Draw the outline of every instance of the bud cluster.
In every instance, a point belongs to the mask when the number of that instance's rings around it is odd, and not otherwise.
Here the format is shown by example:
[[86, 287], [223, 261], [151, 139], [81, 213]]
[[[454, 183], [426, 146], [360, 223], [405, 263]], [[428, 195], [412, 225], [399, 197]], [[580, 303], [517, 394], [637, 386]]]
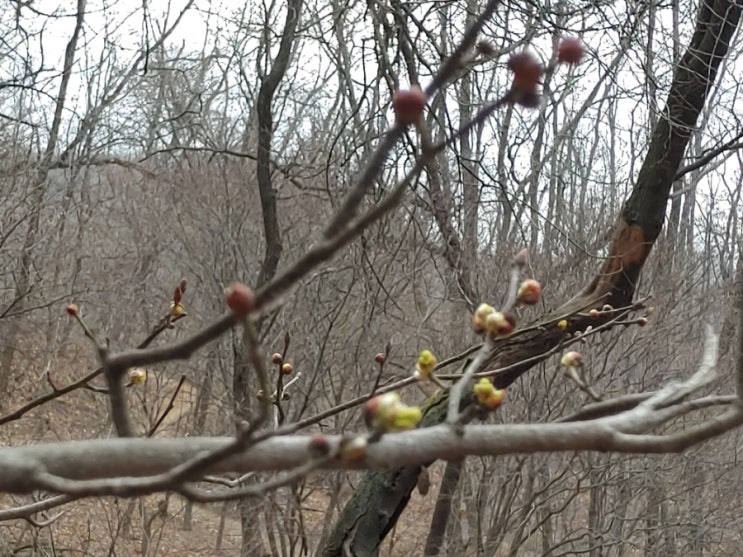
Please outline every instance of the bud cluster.
[[473, 389], [475, 397], [475, 399], [480, 406], [488, 410], [493, 410], [501, 405], [506, 393], [505, 389], [496, 389], [490, 380], [486, 378], [481, 378], [475, 385]]
[[386, 432], [395, 432], [407, 430], [415, 427], [422, 418], [422, 413], [419, 407], [406, 405], [400, 401], [399, 393], [391, 392], [383, 395], [376, 396], [367, 402], [364, 409], [364, 418], [367, 425], [375, 430]]
[[507, 63], [507, 67], [513, 74], [513, 80], [510, 93], [511, 101], [528, 108], [534, 108], [539, 105], [540, 95], [538, 88], [539, 83], [543, 76], [554, 71], [556, 64], [578, 65], [585, 55], [584, 47], [579, 39], [572, 37], [567, 37], [562, 39], [557, 48], [555, 55], [555, 62], [545, 67], [534, 54], [524, 51], [511, 55]]
[[476, 310], [473, 316], [472, 323], [473, 328], [477, 334], [488, 334], [493, 338], [509, 336], [513, 331], [516, 324], [515, 317], [510, 313], [504, 313], [496, 310], [488, 304], [482, 303]]
[[[472, 317], [472, 327], [477, 334], [487, 334], [492, 338], [505, 337], [511, 334], [516, 326], [516, 319], [512, 312], [507, 309], [498, 312], [493, 306], [482, 302], [477, 308]], [[541, 297], [541, 284], [533, 279], [524, 279], [516, 291], [515, 304], [522, 305], [534, 305], [538, 303]], [[520, 267], [524, 265], [527, 259], [520, 253], [514, 263]]]

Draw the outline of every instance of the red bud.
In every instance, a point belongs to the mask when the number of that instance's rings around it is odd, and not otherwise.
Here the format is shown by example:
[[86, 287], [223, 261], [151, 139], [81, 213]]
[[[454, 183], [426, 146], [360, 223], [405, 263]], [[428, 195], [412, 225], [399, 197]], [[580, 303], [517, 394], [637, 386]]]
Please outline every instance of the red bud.
[[557, 49], [557, 59], [559, 62], [566, 63], [573, 65], [577, 65], [582, 59], [585, 53], [582, 43], [579, 39], [573, 37], [563, 38]]
[[392, 101], [393, 110], [398, 122], [405, 125], [415, 124], [421, 120], [426, 104], [427, 98], [424, 92], [418, 86], [414, 86], [409, 90], [399, 90], [394, 93]]
[[524, 93], [534, 93], [537, 85], [544, 71], [542, 65], [534, 55], [525, 51], [511, 56], [508, 62], [508, 68], [514, 73], [513, 88]]
[[247, 286], [241, 283], [233, 282], [225, 291], [225, 298], [227, 306], [231, 309], [234, 314], [239, 317], [243, 317], [250, 313], [254, 308], [255, 302], [255, 297], [253, 291]]

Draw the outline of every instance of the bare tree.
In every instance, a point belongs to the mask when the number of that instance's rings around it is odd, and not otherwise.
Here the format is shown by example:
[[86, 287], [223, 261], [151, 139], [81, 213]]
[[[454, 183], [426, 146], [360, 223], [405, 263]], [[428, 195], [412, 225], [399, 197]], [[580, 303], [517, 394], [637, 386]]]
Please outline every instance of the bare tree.
[[[227, 13], [201, 9], [168, 14], [145, 3], [129, 15], [143, 23], [131, 55], [118, 48], [118, 24], [106, 22], [100, 51], [90, 29], [96, 11], [81, 3], [69, 19], [46, 15], [23, 3], [1, 20], [9, 38], [1, 81], [3, 227], [0, 236], [4, 304], [6, 414], [0, 418], [14, 445], [0, 450], [0, 490], [13, 495], [0, 520], [28, 519], [33, 526], [16, 537], [52, 545], [67, 519], [51, 510], [62, 505], [97, 531], [88, 496], [134, 497], [119, 508], [118, 498], [96, 502], [109, 521], [106, 535], [89, 534], [85, 552], [116, 552], [134, 536], [140, 552], [155, 556], [178, 522], [197, 535], [203, 510], [191, 502], [218, 503], [213, 544], [224, 550], [230, 528], [239, 531], [241, 554], [411, 554], [559, 554], [623, 555], [631, 544], [649, 554], [702, 553], [716, 539], [729, 539], [738, 523], [731, 507], [713, 501], [733, 480], [734, 431], [741, 421], [738, 395], [710, 392], [714, 374], [734, 383], [743, 374], [733, 336], [740, 316], [731, 302], [739, 269], [740, 173], [729, 164], [739, 155], [740, 133], [724, 128], [735, 107], [733, 38], [742, 6], [733, 0], [700, 5], [694, 34], [685, 35], [684, 3], [608, 13], [600, 6], [576, 11], [570, 4], [517, 6], [483, 3], [334, 2], [323, 6], [293, 1]], [[67, 55], [51, 80], [44, 80], [47, 63], [8, 45], [34, 46], [32, 29], [41, 21], [70, 26]], [[184, 12], [205, 23], [204, 41], [195, 48], [177, 38]], [[685, 474], [671, 455], [723, 434], [714, 457], [694, 448]], [[518, 305], [520, 281], [538, 277], [544, 289], [536, 306]], [[482, 302], [504, 313], [491, 335], [482, 331]], [[582, 345], [583, 366], [571, 354], [560, 374], [554, 356]], [[483, 389], [500, 401], [508, 388], [507, 403], [488, 413]], [[427, 347], [440, 356], [437, 366], [422, 356]], [[100, 361], [83, 372], [91, 348]], [[714, 528], [693, 526], [714, 513]], [[584, 32], [584, 47], [564, 36]], [[392, 404], [391, 414], [374, 414], [379, 404]], [[525, 87], [522, 63], [536, 76]], [[356, 469], [374, 470], [357, 484]]]

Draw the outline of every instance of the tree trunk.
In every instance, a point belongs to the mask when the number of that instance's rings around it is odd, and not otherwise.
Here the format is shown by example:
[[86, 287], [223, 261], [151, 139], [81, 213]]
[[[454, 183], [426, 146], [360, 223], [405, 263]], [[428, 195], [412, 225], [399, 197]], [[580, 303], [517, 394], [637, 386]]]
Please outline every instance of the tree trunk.
[[[278, 51], [268, 74], [262, 77], [256, 104], [258, 135], [258, 144], [256, 156], [256, 174], [262, 210], [264, 238], [264, 254], [261, 266], [256, 282], [258, 288], [270, 281], [276, 273], [283, 249], [276, 205], [276, 194], [271, 175], [271, 150], [273, 138], [273, 101], [275, 93], [288, 68], [303, 1], [299, 0], [287, 0], [285, 20]], [[239, 419], [249, 419], [248, 402], [255, 393], [250, 387], [249, 369], [244, 360], [244, 348], [239, 341], [235, 346], [235, 364], [233, 382], [236, 414]], [[243, 540], [240, 554], [246, 557], [255, 554], [257, 535], [257, 509], [254, 503], [242, 500], [239, 505]], [[270, 45], [266, 43], [265, 47], [270, 53]]]
[[597, 462], [589, 463], [589, 475], [590, 487], [588, 517], [588, 553], [589, 557], [600, 557], [605, 554], [603, 548], [603, 516], [604, 502], [606, 495], [605, 475], [599, 467], [601, 460]]
[[688, 466], [689, 472], [686, 480], [688, 485], [689, 492], [688, 516], [689, 532], [688, 557], [701, 557], [708, 546], [707, 539], [707, 528], [705, 524], [705, 492], [706, 476], [704, 464], [696, 452], [689, 456]]
[[449, 461], [447, 463], [434, 510], [424, 552], [424, 557], [433, 557], [440, 554], [442, 545], [444, 541], [446, 529], [456, 488], [463, 468], [463, 461]]
[[265, 239], [265, 248], [263, 260], [256, 285], [260, 287], [268, 282], [275, 275], [283, 248], [277, 214], [275, 189], [272, 183], [270, 161], [273, 132], [273, 120], [272, 109], [274, 94], [288, 67], [303, 0], [288, 0], [286, 17], [278, 52], [269, 74], [262, 80], [257, 99], [258, 146], [256, 160], [257, 170], [256, 174], [261, 202]]

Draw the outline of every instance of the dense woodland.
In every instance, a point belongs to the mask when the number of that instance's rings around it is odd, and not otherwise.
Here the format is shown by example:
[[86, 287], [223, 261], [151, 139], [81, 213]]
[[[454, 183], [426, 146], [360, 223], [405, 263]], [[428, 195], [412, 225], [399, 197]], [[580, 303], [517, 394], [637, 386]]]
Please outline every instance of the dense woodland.
[[[0, 555], [258, 555], [647, 556], [739, 555], [741, 546], [743, 342], [742, 307], [743, 130], [741, 0], [601, 1], [376, 0], [248, 2], [182, 0], [170, 2], [0, 1]], [[368, 437], [364, 406], [371, 395], [392, 390], [425, 415], [417, 429]], [[510, 309], [518, 273], [542, 284], [537, 305], [512, 308], [517, 328], [509, 337], [482, 337], [471, 324], [480, 303]], [[487, 375], [507, 395], [496, 411], [471, 411], [474, 373]], [[525, 51], [534, 54], [544, 69], [532, 97], [519, 96], [513, 59]], [[396, 92], [422, 86], [427, 102], [421, 121], [409, 126], [391, 106]], [[236, 281], [252, 287], [256, 297], [246, 318], [225, 305], [225, 287]], [[440, 387], [412, 377], [422, 349], [437, 356]], [[579, 38], [584, 50], [580, 64], [560, 63], [557, 52], [564, 38]], [[584, 365], [567, 374], [560, 357], [569, 350], [579, 351]], [[369, 441], [358, 455], [343, 452], [358, 439]]]

